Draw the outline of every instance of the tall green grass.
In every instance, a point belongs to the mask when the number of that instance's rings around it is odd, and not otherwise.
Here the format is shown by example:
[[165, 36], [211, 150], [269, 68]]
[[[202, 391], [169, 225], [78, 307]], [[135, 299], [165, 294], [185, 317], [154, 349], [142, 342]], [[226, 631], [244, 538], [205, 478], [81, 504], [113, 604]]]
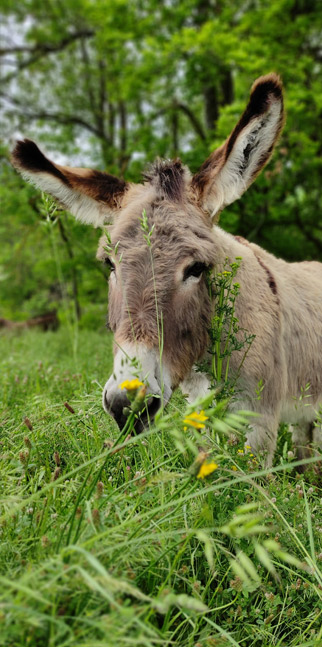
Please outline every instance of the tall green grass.
[[[0, 382], [2, 405], [1, 410], [0, 647], [89, 647], [130, 646], [223, 647], [228, 645], [310, 647], [322, 645], [322, 493], [316, 472], [316, 458], [304, 478], [296, 475], [288, 427], [281, 428], [275, 466], [269, 473], [243, 450], [244, 416], [228, 416], [220, 405], [212, 409], [206, 402], [200, 403], [208, 418], [204, 430], [184, 429], [183, 419], [190, 411], [180, 393], [176, 393], [163, 416], [140, 436], [133, 436], [114, 446], [119, 430], [101, 408], [101, 389], [112, 367], [111, 335], [82, 330], [75, 334], [71, 326], [54, 333], [31, 332], [3, 334], [0, 341], [2, 365]], [[213, 461], [219, 466], [205, 479], [197, 478], [203, 461]]]

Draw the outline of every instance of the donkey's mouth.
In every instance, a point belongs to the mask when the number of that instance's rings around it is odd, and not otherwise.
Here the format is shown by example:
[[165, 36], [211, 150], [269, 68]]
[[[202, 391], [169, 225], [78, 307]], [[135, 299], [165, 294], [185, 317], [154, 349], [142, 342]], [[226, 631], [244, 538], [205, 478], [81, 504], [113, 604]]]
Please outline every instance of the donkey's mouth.
[[150, 397], [144, 410], [140, 413], [135, 421], [134, 425], [134, 429], [136, 433], [141, 433], [153, 420], [157, 412], [161, 406], [161, 397], [157, 396]]

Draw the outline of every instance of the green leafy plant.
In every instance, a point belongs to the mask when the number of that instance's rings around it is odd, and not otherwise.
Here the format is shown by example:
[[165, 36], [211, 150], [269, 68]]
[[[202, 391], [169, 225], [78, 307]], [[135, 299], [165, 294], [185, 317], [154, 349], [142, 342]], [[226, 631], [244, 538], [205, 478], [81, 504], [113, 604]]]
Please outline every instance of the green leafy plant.
[[[210, 367], [207, 360], [198, 364], [199, 370], [206, 372], [210, 377], [211, 386], [216, 392], [216, 397], [223, 399], [231, 398], [235, 391], [240, 371], [255, 336], [240, 327], [235, 311], [235, 305], [240, 289], [240, 285], [235, 279], [242, 260], [241, 258], [236, 258], [234, 262], [230, 263], [226, 260], [222, 271], [209, 271], [207, 278], [209, 294], [213, 304], [213, 312], [209, 334], [210, 344], [207, 352], [211, 355]], [[238, 367], [233, 376], [229, 375], [231, 357], [234, 352], [244, 350]]]

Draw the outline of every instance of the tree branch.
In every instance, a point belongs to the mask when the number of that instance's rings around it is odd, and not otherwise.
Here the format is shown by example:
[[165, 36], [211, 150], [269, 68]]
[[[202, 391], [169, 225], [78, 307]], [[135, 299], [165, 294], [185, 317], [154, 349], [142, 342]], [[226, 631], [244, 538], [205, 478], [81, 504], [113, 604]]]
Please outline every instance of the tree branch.
[[34, 46], [17, 46], [5, 48], [0, 48], [0, 56], [6, 54], [22, 52], [34, 53], [39, 52], [45, 53], [59, 51], [63, 49], [67, 46], [72, 42], [80, 38], [85, 38], [92, 37], [96, 33], [92, 30], [86, 29], [74, 33], [69, 35], [62, 39], [59, 43], [55, 44], [46, 43], [42, 44], [38, 43]]
[[181, 110], [187, 116], [191, 123], [195, 131], [202, 140], [203, 141], [208, 141], [204, 130], [201, 124], [198, 119], [189, 107], [185, 104], [176, 100], [175, 99], [173, 103], [159, 110], [152, 115], [152, 120], [155, 119], [166, 112], [170, 110]]
[[90, 62], [88, 52], [86, 47], [85, 40], [82, 38], [80, 42], [80, 46], [82, 59], [84, 64], [84, 70], [83, 72], [85, 85], [90, 101], [91, 107], [94, 113], [96, 112], [96, 104], [95, 95], [92, 83], [92, 79], [89, 73], [90, 67]]
[[50, 53], [53, 53], [61, 51], [77, 40], [91, 37], [96, 33], [92, 30], [88, 29], [84, 29], [76, 32], [65, 37], [58, 44], [50, 43], [37, 43], [34, 47], [22, 46], [17, 46], [9, 48], [0, 48], [0, 56], [10, 54], [27, 52], [32, 55], [27, 59], [18, 63], [17, 61], [17, 68], [14, 72], [10, 73], [3, 79], [3, 83], [10, 81], [13, 78], [22, 70], [30, 66], [44, 56]]
[[321, 253], [322, 251], [322, 240], [316, 237], [312, 231], [307, 229], [304, 224], [301, 217], [298, 209], [295, 209], [295, 211], [296, 221], [302, 233], [305, 235], [308, 240], [314, 244]]
[[196, 132], [203, 141], [206, 141], [207, 139], [206, 135], [201, 124], [195, 115], [189, 107], [181, 102], [175, 102], [173, 107], [176, 107], [182, 111], [187, 116], [190, 121]]
[[58, 113], [54, 113], [41, 112], [37, 113], [25, 113], [25, 117], [31, 120], [35, 120], [39, 119], [53, 121], [64, 125], [72, 124], [77, 125], [83, 128], [96, 135], [100, 139], [105, 139], [101, 131], [94, 126], [87, 122], [83, 119], [77, 116], [65, 115]]
[[11, 97], [0, 91], [0, 95], [12, 104], [23, 111], [23, 114], [17, 110], [16, 114], [30, 120], [35, 120], [39, 119], [47, 121], [55, 121], [58, 123], [67, 125], [72, 124], [80, 126], [85, 129], [94, 134], [100, 139], [104, 139], [104, 136], [100, 129], [87, 122], [83, 119], [81, 117], [59, 113], [51, 113], [43, 111], [32, 113], [25, 110], [25, 104], [12, 97]]

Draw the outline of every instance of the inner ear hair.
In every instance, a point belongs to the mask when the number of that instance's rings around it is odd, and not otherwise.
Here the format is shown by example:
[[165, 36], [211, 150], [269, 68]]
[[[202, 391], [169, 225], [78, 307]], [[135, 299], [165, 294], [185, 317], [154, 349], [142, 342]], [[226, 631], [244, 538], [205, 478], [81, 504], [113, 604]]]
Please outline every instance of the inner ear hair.
[[207, 159], [192, 180], [192, 186], [204, 208], [214, 215], [226, 206], [240, 197], [253, 181], [272, 155], [273, 149], [284, 124], [283, 95], [281, 79], [275, 74], [269, 74], [256, 80], [252, 88], [249, 102], [243, 114], [226, 142]]

